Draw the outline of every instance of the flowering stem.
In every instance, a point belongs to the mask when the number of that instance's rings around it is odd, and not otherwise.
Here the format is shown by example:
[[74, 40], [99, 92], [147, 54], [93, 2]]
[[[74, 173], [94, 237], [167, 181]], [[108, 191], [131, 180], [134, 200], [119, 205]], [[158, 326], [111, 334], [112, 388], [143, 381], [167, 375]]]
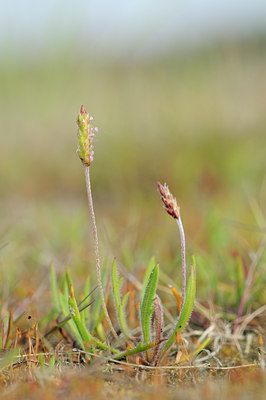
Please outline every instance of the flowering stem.
[[185, 241], [185, 236], [180, 214], [179, 216], [176, 220], [179, 230], [180, 234], [181, 246], [182, 268], [182, 300], [180, 313], [182, 312], [185, 300], [186, 294], [186, 268]]
[[103, 309], [105, 317], [112, 332], [115, 338], [117, 338], [117, 335], [110, 318], [107, 309], [105, 302], [103, 289], [101, 276], [100, 265], [99, 249], [98, 242], [98, 238], [96, 222], [95, 217], [93, 203], [90, 180], [89, 167], [89, 166], [84, 165], [85, 178], [86, 182], [87, 195], [88, 199], [90, 215], [91, 215], [93, 232], [95, 249], [96, 265], [96, 269], [99, 291]]
[[185, 247], [185, 236], [183, 227], [180, 214], [180, 208], [177, 204], [176, 200], [173, 196], [166, 184], [162, 185], [159, 181], [158, 183], [158, 187], [162, 200], [164, 204], [164, 207], [168, 214], [172, 216], [176, 221], [179, 229], [181, 242], [181, 246], [182, 268], [182, 298], [180, 314], [181, 315], [185, 301], [186, 295], [186, 270]]

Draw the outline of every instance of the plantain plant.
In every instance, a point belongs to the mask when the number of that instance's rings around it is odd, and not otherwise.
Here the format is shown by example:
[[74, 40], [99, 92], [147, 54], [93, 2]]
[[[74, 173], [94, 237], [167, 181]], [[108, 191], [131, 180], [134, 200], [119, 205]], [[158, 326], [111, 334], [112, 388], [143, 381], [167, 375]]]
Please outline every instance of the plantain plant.
[[[141, 294], [140, 315], [140, 319], [143, 343], [148, 344], [154, 340], [157, 344], [156, 348], [146, 350], [146, 361], [153, 364], [159, 364], [165, 354], [170, 348], [178, 335], [182, 332], [190, 317], [194, 306], [196, 291], [196, 274], [195, 270], [196, 266], [194, 256], [192, 260], [188, 282], [186, 285], [185, 237], [184, 231], [180, 215], [180, 208], [177, 203], [166, 184], [164, 186], [158, 183], [158, 188], [167, 213], [171, 215], [176, 220], [180, 234], [181, 244], [182, 270], [182, 290], [180, 311], [174, 328], [168, 337], [163, 338], [163, 309], [161, 301], [156, 291], [159, 278], [159, 264], [155, 265], [155, 260], [153, 257], [149, 264], [145, 275]], [[114, 262], [112, 275], [113, 283], [113, 295], [115, 300], [115, 304], [122, 332], [128, 337], [128, 330], [122, 329], [123, 324], [126, 327], [124, 307], [128, 294], [126, 294], [121, 304], [120, 297], [120, 286], [123, 279], [118, 280], [118, 274], [115, 260]]]
[[97, 229], [95, 216], [92, 195], [90, 177], [90, 166], [93, 160], [94, 151], [93, 150], [92, 142], [95, 132], [97, 132], [97, 128], [93, 128], [91, 122], [93, 118], [89, 116], [89, 115], [82, 104], [80, 112], [77, 118], [78, 132], [78, 147], [77, 152], [82, 163], [83, 163], [84, 169], [87, 193], [90, 214], [91, 216], [94, 240], [95, 249], [96, 267], [96, 271], [101, 302], [104, 314], [111, 331], [115, 338], [117, 338], [117, 335], [110, 318], [105, 302], [101, 274], [100, 261], [98, 239]]
[[[72, 334], [77, 340], [82, 349], [91, 351], [104, 350], [111, 354], [112, 358], [119, 359], [142, 352], [147, 363], [157, 365], [162, 362], [164, 356], [169, 350], [178, 335], [182, 332], [188, 321], [193, 309], [196, 291], [196, 283], [195, 260], [193, 256], [188, 283], [186, 281], [186, 269], [185, 236], [180, 214], [180, 208], [166, 184], [162, 185], [158, 182], [158, 188], [166, 211], [175, 219], [180, 233], [182, 265], [182, 292], [181, 297], [173, 287], [172, 290], [178, 300], [178, 307], [179, 315], [170, 335], [164, 338], [164, 318], [162, 302], [156, 291], [159, 279], [159, 264], [155, 263], [154, 257], [150, 260], [143, 282], [140, 298], [140, 323], [142, 340], [133, 337], [129, 328], [126, 317], [126, 308], [129, 296], [129, 292], [121, 296], [123, 277], [119, 278], [119, 272], [114, 258], [111, 274], [112, 291], [118, 324], [122, 335], [128, 342], [126, 349], [121, 351], [121, 343], [116, 341], [110, 346], [103, 328], [102, 320], [104, 316], [115, 340], [119, 337], [113, 325], [106, 305], [107, 299], [104, 293], [108, 278], [108, 262], [103, 263], [103, 274], [101, 272], [97, 230], [92, 198], [89, 170], [93, 157], [92, 140], [96, 130], [91, 123], [92, 119], [82, 105], [77, 119], [78, 131], [78, 154], [84, 166], [88, 201], [92, 224], [95, 248], [96, 271], [99, 294], [94, 305], [92, 315], [89, 311], [88, 304], [82, 307], [76, 300], [72, 279], [68, 269], [63, 282], [63, 290], [59, 291], [53, 266], [51, 266], [51, 280], [55, 311], [62, 314], [64, 318], [57, 326], [67, 324]], [[89, 296], [90, 277], [87, 278], [84, 294], [86, 300]], [[95, 333], [100, 339], [96, 338]]]

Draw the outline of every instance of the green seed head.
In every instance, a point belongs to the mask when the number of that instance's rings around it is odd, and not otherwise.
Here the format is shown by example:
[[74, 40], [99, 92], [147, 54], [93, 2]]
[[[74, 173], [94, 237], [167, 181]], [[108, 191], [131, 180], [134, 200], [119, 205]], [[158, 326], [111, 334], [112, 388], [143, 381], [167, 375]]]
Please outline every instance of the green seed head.
[[86, 110], [83, 104], [77, 118], [78, 132], [77, 134], [79, 142], [77, 152], [81, 161], [85, 166], [89, 166], [93, 160], [93, 153], [94, 155], [93, 149], [92, 142], [95, 132], [97, 132], [97, 128], [93, 128], [91, 125], [92, 117], [90, 117]]

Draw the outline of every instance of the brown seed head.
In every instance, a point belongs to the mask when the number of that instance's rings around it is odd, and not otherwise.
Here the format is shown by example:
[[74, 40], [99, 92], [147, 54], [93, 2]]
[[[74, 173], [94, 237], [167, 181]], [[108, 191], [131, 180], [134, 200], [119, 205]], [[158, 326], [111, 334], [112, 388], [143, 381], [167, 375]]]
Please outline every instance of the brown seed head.
[[163, 186], [159, 181], [158, 183], [158, 188], [161, 195], [161, 198], [164, 204], [164, 207], [168, 214], [172, 216], [173, 218], [178, 219], [180, 215], [180, 208], [177, 204], [177, 202], [170, 191], [166, 183]]

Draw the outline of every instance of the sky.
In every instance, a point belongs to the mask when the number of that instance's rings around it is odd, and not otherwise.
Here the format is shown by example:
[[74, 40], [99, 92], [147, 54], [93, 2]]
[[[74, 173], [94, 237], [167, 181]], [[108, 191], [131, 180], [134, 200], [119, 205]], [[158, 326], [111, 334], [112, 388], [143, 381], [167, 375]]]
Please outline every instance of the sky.
[[48, 52], [56, 52], [61, 47], [75, 46], [86, 54], [92, 54], [96, 57], [104, 54], [111, 57], [152, 57], [166, 53], [177, 48], [188, 48], [208, 43], [225, 38], [247, 36], [256, 32], [266, 32], [266, 0], [136, 0], [79, 0], [75, 1], [49, 0], [1, 0], [0, 5], [0, 56], [5, 54], [7, 50], [14, 53], [18, 56]]

